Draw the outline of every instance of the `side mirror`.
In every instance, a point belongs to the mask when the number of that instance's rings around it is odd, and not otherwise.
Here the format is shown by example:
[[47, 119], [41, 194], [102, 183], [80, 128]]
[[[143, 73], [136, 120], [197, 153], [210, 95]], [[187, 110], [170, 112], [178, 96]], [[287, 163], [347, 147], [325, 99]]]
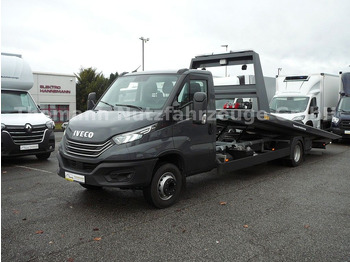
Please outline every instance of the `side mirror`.
[[96, 103], [96, 93], [94, 92], [90, 93], [89, 93], [87, 101], [87, 110], [89, 110], [93, 109]]
[[206, 93], [202, 92], [198, 92], [194, 94], [193, 101], [193, 111], [194, 109], [193, 116], [193, 123], [196, 124], [202, 124], [202, 125], [206, 124], [207, 120], [207, 97]]
[[328, 113], [332, 113], [332, 108], [330, 107], [328, 107], [327, 110]]

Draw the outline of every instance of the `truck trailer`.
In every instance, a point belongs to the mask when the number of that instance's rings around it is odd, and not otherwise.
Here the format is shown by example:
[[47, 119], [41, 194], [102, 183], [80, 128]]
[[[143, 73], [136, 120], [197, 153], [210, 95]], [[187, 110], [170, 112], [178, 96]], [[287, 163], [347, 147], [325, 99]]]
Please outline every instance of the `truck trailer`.
[[30, 66], [24, 61], [20, 55], [6, 54], [1, 54], [1, 157], [9, 157], [29, 155], [35, 155], [39, 159], [47, 159], [55, 148], [54, 123], [49, 117], [43, 114], [35, 103], [28, 91], [33, 87], [33, 75]]
[[[88, 111], [75, 117], [70, 120], [58, 149], [59, 175], [67, 180], [77, 182], [83, 187], [91, 190], [106, 187], [115, 187], [125, 189], [141, 189], [147, 202], [158, 208], [168, 207], [177, 202], [186, 183], [186, 177], [216, 169], [219, 173], [232, 171], [277, 159], [284, 159], [290, 166], [296, 166], [302, 163], [305, 154], [313, 148], [323, 148], [334, 139], [339, 139], [337, 135], [292, 121], [279, 118], [269, 113], [269, 106], [258, 54], [254, 50], [196, 57], [191, 60], [190, 68], [173, 71], [143, 72], [128, 73], [119, 77], [108, 89], [96, 103], [96, 93], [90, 93], [88, 97]], [[208, 67], [238, 65], [254, 67], [255, 83], [244, 85], [214, 85], [212, 74], [204, 69]], [[255, 99], [257, 110], [249, 109], [216, 109], [216, 99], [230, 99], [239, 97]]]
[[330, 129], [332, 116], [338, 100], [339, 76], [330, 74], [320, 73], [319, 74], [303, 75], [299, 75], [277, 76], [276, 87], [276, 93], [270, 103], [270, 110], [274, 115], [291, 120], [300, 122], [307, 125], [323, 129]]

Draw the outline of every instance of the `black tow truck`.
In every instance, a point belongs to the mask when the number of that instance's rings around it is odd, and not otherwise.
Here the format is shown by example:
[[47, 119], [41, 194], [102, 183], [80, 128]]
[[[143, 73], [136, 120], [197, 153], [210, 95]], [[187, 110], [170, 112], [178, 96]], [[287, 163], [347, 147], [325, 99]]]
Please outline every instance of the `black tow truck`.
[[[90, 110], [71, 119], [67, 127], [58, 151], [59, 168], [58, 175], [68, 180], [77, 182], [85, 188], [94, 190], [104, 187], [115, 187], [125, 189], [141, 189], [147, 201], [159, 209], [173, 205], [179, 198], [186, 181], [186, 177], [215, 169], [219, 172], [230, 172], [276, 159], [284, 159], [290, 166], [297, 166], [303, 161], [304, 155], [313, 148], [324, 148], [334, 139], [339, 139], [337, 135], [292, 121], [278, 118], [269, 113], [269, 108], [259, 56], [253, 50], [213, 55], [199, 56], [192, 59], [190, 69], [181, 69], [177, 71], [143, 72], [128, 73], [119, 77], [96, 103], [96, 94], [90, 93], [88, 99], [88, 106]], [[230, 66], [253, 71], [255, 83], [245, 84], [244, 77], [237, 76], [238, 81], [233, 84], [214, 86], [212, 73], [206, 68]], [[227, 100], [242, 101], [236, 109], [223, 109], [220, 105]]]

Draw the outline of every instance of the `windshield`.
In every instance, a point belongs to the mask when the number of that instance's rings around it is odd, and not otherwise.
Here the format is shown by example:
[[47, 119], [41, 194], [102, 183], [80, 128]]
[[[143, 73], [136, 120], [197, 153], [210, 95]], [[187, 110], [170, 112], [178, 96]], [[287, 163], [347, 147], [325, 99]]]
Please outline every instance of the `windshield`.
[[307, 97], [275, 97], [271, 100], [270, 105], [270, 111], [274, 113], [274, 112], [279, 113], [295, 113], [304, 112], [306, 109], [308, 104], [309, 98]]
[[115, 83], [111, 86], [100, 100], [95, 109], [98, 110], [138, 110], [140, 111], [162, 109], [172, 90], [175, 84], [178, 79], [178, 75], [157, 74], [159, 75], [146, 75], [126, 76], [118, 78]]
[[340, 112], [350, 112], [350, 97], [344, 97], [340, 100], [339, 104], [338, 109]]
[[22, 92], [14, 91], [6, 91], [2, 90], [1, 93], [1, 113], [40, 113], [30, 94], [24, 91]]

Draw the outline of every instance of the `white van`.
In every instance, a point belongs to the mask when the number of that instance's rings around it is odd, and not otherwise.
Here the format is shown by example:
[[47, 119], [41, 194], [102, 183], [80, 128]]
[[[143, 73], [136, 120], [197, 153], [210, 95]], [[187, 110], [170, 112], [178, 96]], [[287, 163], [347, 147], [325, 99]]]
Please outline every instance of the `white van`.
[[30, 66], [22, 59], [20, 55], [6, 54], [1, 53], [1, 156], [5, 157], [29, 155], [35, 155], [39, 159], [45, 159], [49, 158], [51, 153], [55, 148], [54, 123], [49, 117], [42, 113], [28, 92], [33, 87], [33, 75]]
[[276, 93], [270, 103], [270, 111], [275, 115], [290, 120], [297, 121], [310, 126], [322, 129], [327, 129], [330, 127], [332, 116], [332, 110], [336, 107], [338, 99], [339, 77], [336, 75], [321, 73], [315, 74], [301, 75], [278, 76], [277, 79]]

